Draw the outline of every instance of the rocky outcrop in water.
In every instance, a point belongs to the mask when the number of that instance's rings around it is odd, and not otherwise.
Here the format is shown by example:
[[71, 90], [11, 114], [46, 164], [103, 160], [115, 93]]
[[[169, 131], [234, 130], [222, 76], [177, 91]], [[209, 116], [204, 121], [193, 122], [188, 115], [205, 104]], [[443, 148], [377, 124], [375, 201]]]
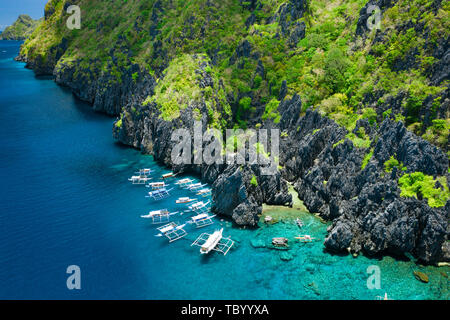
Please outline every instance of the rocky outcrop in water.
[[[287, 183], [281, 176], [280, 171], [274, 175], [262, 175], [260, 165], [255, 165], [251, 166], [247, 165], [242, 166], [234, 164], [228, 167], [218, 176], [213, 185], [213, 211], [221, 215], [230, 217], [237, 223], [241, 225], [247, 225], [255, 227], [259, 220], [258, 216], [262, 211], [262, 204], [265, 203], [275, 205], [292, 205], [292, 198], [288, 191]], [[253, 176], [257, 183], [251, 183]]]

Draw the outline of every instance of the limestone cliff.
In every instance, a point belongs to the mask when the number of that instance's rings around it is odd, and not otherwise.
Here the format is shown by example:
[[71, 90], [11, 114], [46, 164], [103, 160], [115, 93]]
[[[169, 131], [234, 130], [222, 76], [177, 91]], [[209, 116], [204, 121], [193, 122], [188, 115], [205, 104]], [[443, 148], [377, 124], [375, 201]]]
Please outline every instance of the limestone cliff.
[[[287, 0], [217, 1], [203, 0], [188, 2], [178, 0], [162, 1], [50, 0], [45, 9], [45, 22], [23, 45], [18, 59], [23, 61], [38, 74], [53, 74], [58, 84], [70, 87], [77, 97], [92, 104], [94, 109], [118, 117], [112, 130], [115, 140], [154, 155], [156, 160], [178, 172], [194, 172], [213, 185], [214, 212], [232, 219], [239, 225], [256, 226], [262, 203], [289, 205], [292, 199], [287, 191], [287, 182], [291, 182], [309, 210], [332, 222], [324, 245], [328, 250], [362, 252], [369, 254], [411, 253], [428, 263], [450, 259], [449, 237], [448, 138], [450, 123], [448, 48], [450, 6], [447, 1], [361, 1]], [[264, 176], [256, 165], [174, 165], [171, 159], [173, 129], [185, 128], [192, 133], [195, 120], [202, 121], [202, 129], [252, 128], [279, 129], [281, 133], [279, 171], [274, 176]], [[69, 31], [65, 25], [69, 5], [79, 5], [82, 13], [82, 29]], [[377, 6], [381, 17], [379, 28], [369, 29], [367, 21], [370, 17], [367, 8]]]

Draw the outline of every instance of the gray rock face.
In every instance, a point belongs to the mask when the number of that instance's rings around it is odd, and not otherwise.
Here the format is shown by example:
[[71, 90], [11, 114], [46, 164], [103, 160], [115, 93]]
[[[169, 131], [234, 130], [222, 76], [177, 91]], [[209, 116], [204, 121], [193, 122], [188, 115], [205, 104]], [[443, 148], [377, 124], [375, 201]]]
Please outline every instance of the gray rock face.
[[431, 81], [432, 85], [438, 86], [444, 81], [450, 79], [450, 51], [449, 38], [441, 38], [436, 45], [434, 50], [433, 55], [437, 60], [431, 67], [428, 71], [429, 77]]
[[[450, 108], [450, 87], [435, 96], [428, 96], [424, 101], [421, 108], [413, 113], [406, 108], [404, 108], [404, 102], [408, 97], [408, 93], [404, 91], [400, 91], [396, 96], [388, 96], [383, 104], [377, 104], [378, 99], [382, 97], [385, 92], [383, 91], [378, 91], [367, 95], [364, 102], [366, 105], [375, 109], [377, 113], [377, 121], [381, 123], [384, 118], [383, 113], [388, 110], [392, 110], [392, 114], [388, 118], [395, 119], [395, 114], [400, 114], [407, 118], [411, 116], [416, 117], [421, 124], [421, 130], [417, 133], [422, 136], [432, 124], [434, 119], [446, 119], [448, 111]], [[438, 108], [433, 107], [433, 102], [436, 98], [443, 102], [441, 104]], [[449, 151], [450, 146], [448, 144], [439, 146], [445, 153]]]
[[329, 233], [324, 243], [326, 247], [336, 251], [344, 251], [349, 247], [351, 242], [353, 238], [353, 233], [350, 226], [344, 222], [338, 221], [330, 231], [329, 229]]
[[378, 161], [379, 167], [393, 155], [407, 167], [409, 172], [420, 171], [433, 176], [446, 174], [448, 167], [448, 158], [439, 148], [416, 136], [405, 128], [402, 122], [396, 122], [389, 120], [382, 122], [379, 131], [379, 139], [375, 147], [374, 156]]
[[386, 119], [379, 128], [373, 127], [365, 120], [359, 121], [355, 130], [362, 126], [372, 139], [373, 157], [363, 171], [360, 164], [368, 150], [355, 148], [351, 141], [346, 139], [341, 143], [335, 144], [345, 137], [346, 131], [331, 120], [321, 117], [318, 113], [309, 111], [302, 117], [291, 116], [299, 112], [302, 103], [299, 98], [294, 96], [291, 100], [281, 102], [280, 107], [281, 118], [280, 127], [288, 132], [288, 137], [281, 142], [281, 163], [284, 167], [282, 174], [287, 180], [295, 182], [295, 189], [310, 211], [319, 213], [323, 218], [334, 221], [324, 242], [326, 248], [331, 251], [345, 251], [348, 247], [354, 252], [362, 251], [372, 255], [387, 252], [398, 254], [411, 253], [428, 263], [446, 259], [445, 242], [449, 235], [448, 231], [449, 203], [446, 208], [430, 208], [425, 201], [402, 198], [397, 183], [400, 174], [396, 169], [389, 174], [384, 173], [384, 163], [393, 155], [408, 168], [407, 172], [420, 171], [433, 176], [446, 176], [448, 169], [448, 160], [444, 152], [408, 131], [402, 123]]
[[305, 22], [299, 22], [298, 19], [302, 18], [308, 9], [308, 1], [304, 0], [291, 0], [282, 4], [277, 11], [274, 16], [269, 19], [268, 23], [278, 22], [281, 28], [281, 35], [284, 37], [288, 37], [289, 44], [291, 47], [295, 47], [299, 41], [305, 37], [306, 27]]
[[214, 204], [212, 209], [215, 213], [232, 218], [238, 225], [243, 225], [256, 226], [258, 221], [257, 214], [261, 213], [261, 202], [262, 197], [259, 191], [259, 193], [250, 186], [251, 172], [248, 168], [244, 169], [237, 165], [234, 165], [227, 168], [216, 180], [213, 185], [213, 202]]
[[[120, 82], [116, 79], [114, 75], [108, 72], [104, 73], [99, 77], [97, 72], [88, 68], [81, 70], [77, 63], [67, 64], [61, 63], [54, 69], [55, 81], [60, 85], [69, 87], [72, 91], [79, 99], [92, 104], [95, 111], [103, 112], [110, 115], [117, 115], [121, 112], [122, 107], [134, 101], [144, 98], [152, 93], [155, 83], [155, 79], [149, 73], [142, 69], [136, 64], [132, 65], [128, 68], [123, 67]], [[135, 73], [136, 81], [132, 78]]]
[[[219, 214], [231, 217], [237, 224], [242, 225], [256, 226], [259, 219], [257, 215], [261, 214], [261, 207], [263, 203], [274, 205], [292, 205], [292, 198], [288, 191], [287, 183], [281, 176], [279, 172], [274, 175], [262, 175], [260, 165], [241, 165], [233, 164], [225, 169], [218, 177], [213, 185], [213, 211]], [[254, 176], [257, 180], [257, 184], [252, 184], [251, 180]]]

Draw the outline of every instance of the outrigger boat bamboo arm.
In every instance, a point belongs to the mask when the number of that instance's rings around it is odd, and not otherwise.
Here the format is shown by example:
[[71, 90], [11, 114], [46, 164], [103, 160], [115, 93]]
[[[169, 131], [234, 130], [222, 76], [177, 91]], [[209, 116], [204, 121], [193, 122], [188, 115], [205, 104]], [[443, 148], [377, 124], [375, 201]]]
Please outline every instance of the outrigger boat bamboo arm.
[[142, 175], [150, 174], [154, 171], [153, 170], [148, 168], [143, 168], [145, 169], [138, 169], [140, 170], [134, 173]]
[[303, 235], [305, 236], [299, 236], [294, 238], [297, 239], [303, 242], [310, 242], [314, 240], [320, 240], [314, 237], [312, 237], [308, 235]]
[[175, 184], [179, 185], [191, 183], [195, 180], [187, 178], [186, 178], [184, 179], [178, 180]]
[[204, 208], [205, 207], [209, 205], [210, 203], [210, 201], [209, 201], [205, 203], [203, 202], [198, 202], [190, 206], [189, 209], [193, 210], [193, 211]]
[[215, 215], [209, 215], [205, 213], [192, 217], [190, 221], [187, 222], [189, 223], [193, 223], [198, 222], [204, 220], [209, 220], [217, 216]]
[[[158, 216], [166, 216], [164, 215], [170, 216], [175, 215], [179, 213], [178, 211], [171, 213], [167, 211], [165, 212], [152, 211], [154, 212], [151, 212], [147, 215], [141, 215], [141, 218], [150, 218]], [[160, 211], [162, 211], [161, 209]]]

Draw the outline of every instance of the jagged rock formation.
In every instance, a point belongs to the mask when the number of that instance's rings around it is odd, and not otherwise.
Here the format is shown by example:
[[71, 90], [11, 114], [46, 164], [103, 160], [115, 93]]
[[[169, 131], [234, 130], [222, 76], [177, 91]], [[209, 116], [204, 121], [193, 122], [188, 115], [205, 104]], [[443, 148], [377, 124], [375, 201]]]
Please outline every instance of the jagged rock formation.
[[449, 211], [450, 201], [444, 208], [432, 209], [422, 200], [401, 198], [397, 181], [400, 174], [395, 167], [389, 174], [384, 171], [384, 163], [393, 155], [403, 162], [410, 172], [419, 171], [435, 176], [448, 174], [448, 159], [442, 151], [408, 131], [401, 122], [396, 122], [386, 119], [379, 128], [372, 126], [366, 121], [359, 121], [357, 128], [364, 127], [374, 139], [373, 146], [373, 156], [365, 168], [361, 169], [365, 150], [356, 148], [349, 139], [339, 143], [346, 134], [345, 130], [334, 122], [313, 111], [307, 111], [306, 116], [294, 118], [290, 115], [299, 113], [301, 102], [297, 95], [290, 100], [285, 100], [280, 106], [282, 114], [280, 129], [288, 131], [288, 137], [282, 140], [280, 161], [284, 168], [281, 173], [287, 180], [295, 182], [295, 189], [310, 211], [319, 213], [324, 219], [333, 220], [324, 243], [326, 248], [333, 251], [344, 251], [348, 248], [354, 252], [364, 251], [369, 254], [388, 252], [396, 254], [409, 252], [414, 254], [424, 261], [430, 262], [449, 258], [447, 246]]

